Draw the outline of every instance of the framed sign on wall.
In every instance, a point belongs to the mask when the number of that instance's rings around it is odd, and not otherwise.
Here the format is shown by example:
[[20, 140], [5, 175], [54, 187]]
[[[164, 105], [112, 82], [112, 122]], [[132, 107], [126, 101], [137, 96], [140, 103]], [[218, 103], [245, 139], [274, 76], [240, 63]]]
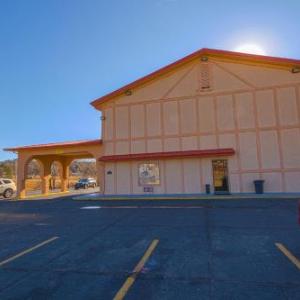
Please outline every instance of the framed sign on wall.
[[148, 185], [159, 185], [160, 183], [160, 176], [159, 167], [158, 163], [143, 163], [139, 165], [138, 171], [139, 185], [143, 186]]

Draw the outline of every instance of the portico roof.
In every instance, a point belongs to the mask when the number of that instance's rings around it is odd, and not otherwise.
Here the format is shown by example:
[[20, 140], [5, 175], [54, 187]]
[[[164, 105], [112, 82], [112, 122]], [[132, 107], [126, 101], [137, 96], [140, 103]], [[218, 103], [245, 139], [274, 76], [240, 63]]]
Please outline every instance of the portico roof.
[[4, 151], [8, 151], [17, 152], [24, 150], [36, 150], [41, 149], [39, 150], [58, 148], [66, 148], [80, 146], [100, 145], [102, 144], [102, 140], [100, 139], [97, 139], [93, 140], [84, 140], [76, 141], [60, 142], [43, 144], [39, 144], [23, 146], [19, 146], [7, 148], [4, 149]]

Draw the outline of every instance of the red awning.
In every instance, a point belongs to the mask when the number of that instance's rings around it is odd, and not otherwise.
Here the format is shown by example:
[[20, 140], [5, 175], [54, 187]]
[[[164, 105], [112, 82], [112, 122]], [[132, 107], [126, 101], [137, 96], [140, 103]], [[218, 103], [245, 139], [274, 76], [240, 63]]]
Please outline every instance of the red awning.
[[235, 154], [235, 150], [231, 148], [224, 148], [222, 149], [216, 149], [200, 150], [178, 151], [163, 152], [145, 153], [132, 154], [120, 155], [103, 156], [98, 160], [104, 162], [125, 161], [136, 160], [157, 159], [180, 158], [206, 157], [221, 156], [231, 156]]

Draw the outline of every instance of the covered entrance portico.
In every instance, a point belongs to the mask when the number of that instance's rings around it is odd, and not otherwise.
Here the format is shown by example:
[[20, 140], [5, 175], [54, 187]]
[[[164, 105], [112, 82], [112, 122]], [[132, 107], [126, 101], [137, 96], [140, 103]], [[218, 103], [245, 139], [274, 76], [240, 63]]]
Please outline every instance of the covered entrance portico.
[[102, 194], [104, 189], [103, 174], [104, 170], [103, 165], [99, 160], [102, 155], [102, 142], [99, 138], [98, 140], [91, 140], [71, 142], [57, 143], [46, 144], [18, 147], [4, 149], [7, 151], [12, 151], [18, 154], [17, 173], [17, 198], [26, 198], [26, 176], [28, 165], [32, 160], [36, 160], [40, 164], [41, 188], [42, 195], [48, 195], [49, 191], [51, 174], [51, 167], [54, 162], [59, 165], [59, 174], [61, 182], [61, 192], [67, 192], [68, 190], [69, 167], [72, 161], [79, 159], [95, 159], [97, 166], [97, 180]]

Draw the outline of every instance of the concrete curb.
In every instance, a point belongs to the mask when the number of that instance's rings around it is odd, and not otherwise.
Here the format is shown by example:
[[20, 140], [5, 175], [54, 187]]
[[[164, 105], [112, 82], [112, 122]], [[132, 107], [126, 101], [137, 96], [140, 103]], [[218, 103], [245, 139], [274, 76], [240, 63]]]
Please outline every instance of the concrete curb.
[[251, 200], [251, 199], [255, 200], [259, 199], [264, 200], [272, 200], [279, 199], [277, 200], [287, 199], [285, 200], [291, 199], [295, 200], [296, 199], [300, 199], [300, 194], [264, 194], [260, 195], [256, 194], [246, 194], [248, 195], [243, 194], [225, 195], [213, 195], [209, 196], [205, 195], [169, 195], [171, 196], [162, 195], [152, 196], [138, 195], [110, 196], [106, 196], [94, 194], [92, 195], [87, 195], [75, 196], [70, 199], [77, 201], [125, 201], [132, 200], [130, 201], [143, 200], [149, 200], [153, 201], [158, 200], [174, 200], [172, 201], [180, 200], [178, 201], [187, 200]]

